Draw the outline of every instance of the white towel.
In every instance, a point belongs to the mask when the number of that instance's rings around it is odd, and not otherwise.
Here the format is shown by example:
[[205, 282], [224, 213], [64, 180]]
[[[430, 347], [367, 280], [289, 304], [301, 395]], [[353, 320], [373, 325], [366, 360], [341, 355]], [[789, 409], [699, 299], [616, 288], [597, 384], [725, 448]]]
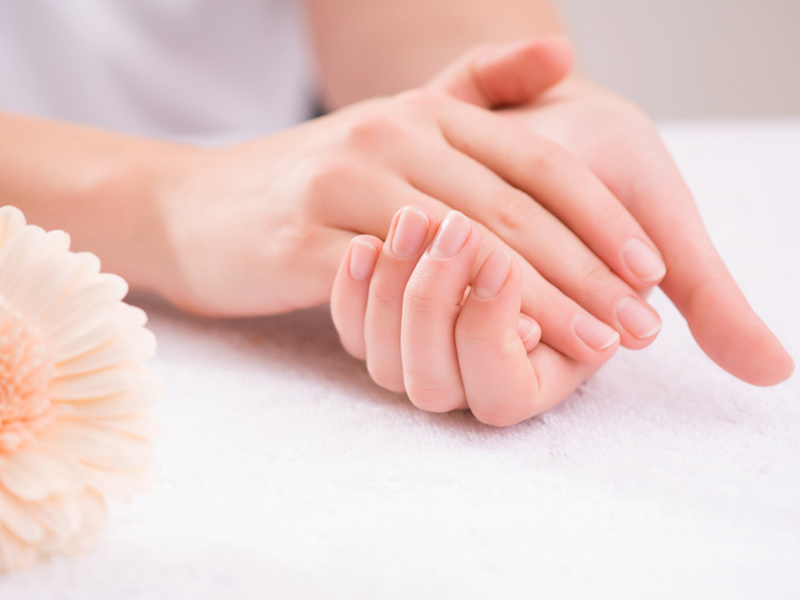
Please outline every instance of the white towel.
[[[651, 300], [664, 318], [664, 329], [650, 349], [622, 352], [562, 405], [545, 415], [506, 430], [482, 426], [467, 414], [432, 415], [415, 410], [402, 396], [384, 392], [371, 383], [363, 366], [342, 351], [325, 308], [273, 318], [229, 322], [196, 320], [152, 300], [141, 299], [161, 346], [152, 366], [166, 382], [167, 396], [157, 409], [165, 429], [158, 443], [158, 488], [127, 506], [116, 505], [95, 552], [76, 559], [58, 558], [29, 572], [0, 577], [1, 600], [193, 598], [614, 598], [800, 598], [800, 386], [797, 375], [778, 388], [754, 389], [723, 372], [699, 351], [678, 312], [657, 291]], [[800, 357], [797, 301], [800, 282], [800, 120], [769, 123], [688, 124], [663, 127], [664, 134], [697, 197], [713, 239], [751, 301], [796, 359]]]

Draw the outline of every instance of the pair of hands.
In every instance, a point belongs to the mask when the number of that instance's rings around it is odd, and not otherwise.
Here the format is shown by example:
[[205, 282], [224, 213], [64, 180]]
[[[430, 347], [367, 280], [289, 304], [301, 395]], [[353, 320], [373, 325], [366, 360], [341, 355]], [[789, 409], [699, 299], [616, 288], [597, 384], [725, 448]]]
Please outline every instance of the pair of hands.
[[[198, 313], [233, 315], [275, 313], [327, 302], [339, 262], [355, 233], [376, 236], [356, 239], [338, 279], [331, 306], [345, 346], [356, 356], [367, 357], [372, 378], [389, 389], [406, 389], [414, 402], [432, 411], [470, 406], [480, 419], [497, 425], [514, 423], [557, 404], [621, 345], [633, 348], [647, 346], [659, 329], [658, 317], [636, 293], [663, 280], [661, 285], [687, 318], [700, 345], [721, 365], [750, 383], [773, 384], [787, 377], [793, 365], [775, 338], [752, 313], [709, 242], [685, 185], [646, 117], [629, 103], [576, 78], [554, 86], [570, 71], [571, 52], [563, 41], [545, 40], [471, 53], [422, 90], [361, 103], [275, 136], [226, 149], [188, 152], [182, 172], [166, 184], [163, 207], [174, 258], [162, 292], [176, 304]], [[464, 244], [450, 257], [423, 251], [452, 208], [472, 218], [450, 215], [440, 233], [468, 229]], [[408, 331], [403, 325], [407, 313], [417, 319]], [[427, 286], [438, 293], [404, 293]], [[370, 257], [377, 261], [375, 272], [367, 274]], [[499, 287], [492, 298], [478, 292]], [[462, 305], [464, 290], [474, 284]]]

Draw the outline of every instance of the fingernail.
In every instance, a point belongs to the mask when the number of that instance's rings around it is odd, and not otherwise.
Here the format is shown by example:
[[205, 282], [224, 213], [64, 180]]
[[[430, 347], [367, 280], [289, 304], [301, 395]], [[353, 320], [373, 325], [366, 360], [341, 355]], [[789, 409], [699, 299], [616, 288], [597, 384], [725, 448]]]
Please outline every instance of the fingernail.
[[511, 267], [511, 258], [505, 250], [499, 249], [491, 253], [482, 266], [473, 284], [473, 292], [478, 298], [487, 299], [491, 299], [498, 295], [501, 289], [508, 278]]
[[523, 318], [521, 315], [518, 319], [517, 332], [523, 343], [532, 337], [539, 329], [538, 323], [528, 318]]
[[632, 238], [622, 247], [622, 254], [623, 260], [628, 268], [636, 277], [645, 282], [653, 282], [662, 279], [666, 273], [666, 266], [660, 256], [650, 247], [638, 238]]
[[413, 207], [405, 207], [401, 210], [391, 243], [392, 251], [395, 255], [406, 258], [414, 256], [421, 252], [428, 233], [430, 222], [427, 216], [421, 211]]
[[374, 269], [377, 257], [377, 251], [375, 247], [367, 242], [360, 240], [356, 240], [353, 244], [350, 256], [349, 271], [352, 278], [358, 281], [364, 281], [370, 277]]
[[461, 213], [456, 211], [452, 211], [446, 217], [440, 226], [430, 251], [430, 255], [436, 258], [449, 258], [455, 256], [461, 249], [464, 245], [470, 233], [470, 223], [466, 216]]
[[660, 331], [661, 327], [661, 319], [653, 309], [642, 301], [633, 297], [627, 296], [620, 299], [617, 303], [615, 313], [617, 318], [625, 329], [633, 336], [639, 339], [645, 339], [654, 335]]
[[607, 349], [618, 341], [620, 336], [617, 331], [604, 323], [591, 316], [584, 314], [579, 314], [572, 321], [573, 330], [577, 336], [593, 349], [597, 351], [601, 351]]

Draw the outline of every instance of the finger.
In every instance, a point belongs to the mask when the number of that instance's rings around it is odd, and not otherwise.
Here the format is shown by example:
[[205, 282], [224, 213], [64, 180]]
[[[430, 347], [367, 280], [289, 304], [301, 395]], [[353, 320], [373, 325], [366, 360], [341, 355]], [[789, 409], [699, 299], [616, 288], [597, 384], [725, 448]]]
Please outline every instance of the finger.
[[[450, 212], [440, 226], [434, 241], [422, 257], [408, 281], [403, 300], [401, 341], [404, 382], [406, 392], [414, 405], [427, 411], [444, 412], [465, 406], [465, 400], [454, 337], [455, 324], [470, 278], [472, 267], [480, 245], [480, 234], [476, 226], [460, 212]], [[518, 305], [510, 318], [513, 322], [513, 332], [516, 337], [516, 326], [519, 310]]]
[[421, 206], [407, 206], [398, 211], [392, 221], [387, 239], [380, 254], [369, 286], [368, 297], [364, 318], [365, 357], [370, 375], [377, 384], [387, 389], [400, 392], [405, 390], [401, 346], [401, 328], [404, 295], [408, 281], [426, 247], [430, 243], [437, 220]]
[[761, 386], [778, 384], [791, 376], [795, 366], [792, 359], [774, 335], [755, 313], [728, 271], [705, 230], [695, 203], [676, 166], [664, 150], [660, 160], [651, 162], [651, 171], [641, 178], [642, 183], [634, 191], [631, 198], [631, 210], [662, 250], [667, 264], [667, 275], [660, 286], [686, 319], [694, 337], [705, 353], [723, 368], [744, 381]]
[[335, 278], [331, 296], [330, 307], [332, 319], [343, 346], [350, 355], [364, 361], [366, 357], [364, 326], [370, 282], [378, 256], [383, 244], [379, 239], [367, 234], [353, 238]]
[[475, 49], [427, 84], [429, 88], [446, 93], [456, 98], [484, 108], [494, 108], [525, 103], [532, 100], [543, 91], [564, 78], [571, 69], [573, 58], [571, 45], [566, 38], [559, 36], [551, 36], [502, 45], [486, 46]]
[[519, 267], [509, 253], [503, 250], [498, 250], [489, 255], [479, 271], [457, 320], [455, 337], [459, 365], [467, 402], [474, 415], [485, 424], [504, 425], [520, 422], [533, 414], [539, 385], [536, 374], [529, 361], [528, 352], [517, 330], [521, 298], [521, 275]]
[[542, 333], [541, 326], [533, 319], [527, 315], [521, 313], [518, 318], [517, 325], [517, 334], [522, 342], [526, 352], [530, 352], [538, 345], [541, 340]]

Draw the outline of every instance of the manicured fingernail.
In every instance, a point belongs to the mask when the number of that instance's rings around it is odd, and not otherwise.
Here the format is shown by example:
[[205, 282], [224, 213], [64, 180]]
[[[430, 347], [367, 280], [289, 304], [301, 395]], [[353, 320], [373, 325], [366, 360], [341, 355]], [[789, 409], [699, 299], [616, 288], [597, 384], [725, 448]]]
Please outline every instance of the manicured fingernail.
[[572, 321], [573, 330], [577, 336], [593, 349], [597, 351], [601, 351], [607, 349], [618, 341], [620, 337], [617, 331], [604, 323], [591, 316], [584, 314], [579, 314]]
[[657, 313], [648, 305], [642, 301], [633, 297], [627, 296], [620, 299], [617, 303], [615, 313], [617, 318], [625, 329], [633, 336], [639, 339], [645, 339], [651, 337], [660, 331], [661, 327], [661, 320]]
[[421, 252], [428, 233], [430, 222], [427, 216], [421, 211], [413, 207], [405, 207], [401, 210], [391, 243], [392, 252], [396, 255], [406, 258], [414, 256]]
[[436, 258], [449, 258], [455, 256], [461, 249], [464, 245], [470, 233], [470, 224], [468, 218], [460, 212], [454, 211], [449, 213], [441, 224], [433, 244], [430, 249], [430, 255]]
[[375, 266], [377, 257], [377, 251], [375, 247], [367, 242], [360, 240], [356, 240], [353, 244], [350, 256], [349, 269], [351, 277], [358, 281], [363, 281], [367, 279], [371, 276]]
[[498, 295], [500, 291], [507, 279], [511, 268], [511, 258], [505, 250], [499, 249], [491, 253], [482, 266], [473, 284], [473, 292], [478, 298], [487, 299], [493, 298]]
[[645, 282], [654, 282], [663, 278], [666, 273], [666, 266], [660, 256], [650, 247], [638, 238], [632, 238], [622, 247], [622, 254], [623, 260], [629, 269], [636, 277]]
[[540, 328], [538, 323], [528, 318], [523, 318], [521, 315], [518, 319], [517, 332], [523, 343], [530, 339], [534, 334], [538, 332]]

